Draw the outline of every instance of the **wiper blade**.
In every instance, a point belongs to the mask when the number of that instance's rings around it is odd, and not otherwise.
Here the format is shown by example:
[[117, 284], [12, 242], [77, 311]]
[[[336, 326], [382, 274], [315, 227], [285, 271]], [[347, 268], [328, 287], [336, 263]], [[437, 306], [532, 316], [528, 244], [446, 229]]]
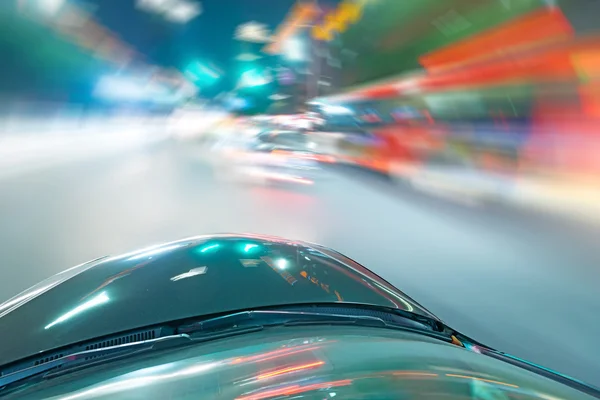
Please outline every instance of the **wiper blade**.
[[195, 339], [197, 334], [216, 332], [255, 326], [265, 327], [282, 326], [287, 327], [311, 325], [350, 325], [364, 327], [374, 327], [401, 330], [418, 333], [446, 341], [452, 341], [451, 336], [443, 333], [387, 322], [380, 318], [366, 315], [347, 315], [318, 312], [312, 312], [277, 310], [247, 310], [196, 322], [179, 327], [176, 332], [188, 334]]
[[207, 332], [252, 324], [262, 326], [286, 325], [295, 322], [302, 322], [311, 323], [320, 322], [343, 323], [353, 322], [358, 319], [367, 321], [374, 321], [379, 324], [385, 324], [385, 322], [378, 318], [367, 316], [351, 316], [321, 313], [301, 312], [274, 310], [250, 310], [248, 311], [243, 311], [192, 323], [184, 326], [180, 326], [177, 330], [180, 333], [193, 334], [199, 332]]
[[78, 352], [66, 355], [60, 358], [38, 365], [14, 372], [0, 377], [0, 390], [11, 384], [37, 376], [45, 377], [60, 368], [66, 368], [70, 369], [84, 366], [95, 365], [102, 362], [111, 361], [125, 356], [129, 356], [152, 350], [159, 350], [187, 344], [193, 342], [189, 336], [184, 334], [177, 334], [149, 340], [114, 346]]
[[221, 330], [222, 331], [211, 332], [204, 334], [200, 333], [198, 334], [194, 334], [191, 337], [194, 343], [212, 340], [250, 333], [257, 332], [263, 330], [265, 326], [259, 325], [252, 325], [248, 326], [234, 327], [233, 328]]
[[89, 367], [144, 353], [148, 351], [159, 350], [187, 345], [260, 331], [266, 328], [275, 326], [288, 327], [311, 325], [336, 325], [385, 328], [402, 330], [421, 334], [446, 341], [451, 341], [451, 337], [443, 333], [416, 328], [387, 321], [374, 316], [364, 315], [346, 315], [330, 313], [281, 310], [248, 310], [199, 321], [176, 328], [176, 334], [143, 341], [72, 353], [51, 361], [14, 372], [0, 377], [0, 394], [4, 394], [7, 387], [32, 378], [47, 379], [82, 368]]

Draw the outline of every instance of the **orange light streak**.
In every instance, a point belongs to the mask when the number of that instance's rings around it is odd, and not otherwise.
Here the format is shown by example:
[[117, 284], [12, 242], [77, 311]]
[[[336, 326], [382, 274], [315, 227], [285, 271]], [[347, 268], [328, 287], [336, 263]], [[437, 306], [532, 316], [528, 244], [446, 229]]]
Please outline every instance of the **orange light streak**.
[[412, 376], [427, 377], [438, 377], [439, 375], [435, 373], [430, 373], [414, 371], [400, 371], [398, 372], [393, 372], [392, 375], [397, 376], [407, 376], [414, 377]]
[[235, 359], [230, 363], [235, 364], [249, 362], [261, 362], [278, 358], [283, 356], [287, 356], [309, 351], [317, 350], [321, 346], [311, 346], [313, 347], [299, 348], [280, 349], [265, 353], [253, 356], [241, 357]]
[[515, 388], [519, 388], [519, 386], [512, 384], [502, 382], [498, 381], [481, 378], [470, 376], [451, 374], [446, 374], [446, 376], [451, 377], [466, 379], [476, 380], [484, 382], [502, 385]]
[[256, 379], [261, 380], [270, 378], [281, 375], [299, 371], [307, 369], [310, 369], [318, 367], [324, 364], [323, 360], [316, 362], [311, 363], [307, 364], [304, 364], [286, 368], [276, 370], [271, 372], [258, 375]]

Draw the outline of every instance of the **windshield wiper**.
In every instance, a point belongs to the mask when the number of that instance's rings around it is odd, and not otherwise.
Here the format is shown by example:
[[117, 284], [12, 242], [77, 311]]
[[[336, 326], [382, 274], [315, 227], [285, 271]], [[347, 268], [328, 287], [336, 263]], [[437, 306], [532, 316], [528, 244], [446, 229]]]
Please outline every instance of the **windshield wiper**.
[[272, 327], [294, 327], [310, 325], [350, 326], [394, 329], [417, 333], [448, 342], [452, 340], [450, 335], [425, 328], [418, 328], [411, 324], [386, 321], [379, 317], [368, 315], [349, 315], [321, 312], [310, 312], [290, 310], [247, 310], [177, 326], [175, 334], [148, 340], [71, 353], [57, 359], [0, 376], [0, 395], [5, 394], [9, 387], [33, 379], [48, 379], [84, 368], [95, 366], [152, 351], [167, 349], [255, 332]]
[[312, 325], [338, 325], [383, 328], [401, 330], [422, 334], [449, 342], [453, 338], [445, 333], [426, 329], [420, 329], [408, 324], [392, 323], [375, 316], [363, 315], [348, 315], [319, 312], [312, 312], [281, 310], [247, 310], [191, 323], [177, 328], [178, 333], [186, 334], [195, 339], [199, 339], [206, 335], [210, 336], [216, 332], [226, 332], [233, 330], [259, 326], [263, 328], [279, 326], [288, 327]]
[[192, 343], [192, 339], [187, 335], [183, 334], [177, 334], [149, 340], [89, 350], [68, 354], [60, 358], [41, 364], [20, 370], [0, 377], [0, 395], [5, 387], [36, 376], [46, 377], [56, 371], [65, 369], [71, 371], [80, 367], [95, 365], [106, 362], [153, 350], [160, 350]]
[[247, 326], [228, 328], [192, 337], [187, 334], [176, 334], [148, 340], [84, 351], [68, 354], [60, 358], [38, 365], [20, 370], [0, 377], [0, 395], [5, 394], [4, 390], [10, 386], [32, 378], [45, 379], [53, 378], [77, 370], [115, 361], [120, 359], [138, 355], [148, 352], [174, 348], [232, 336], [261, 331], [264, 327], [260, 325], [247, 325]]

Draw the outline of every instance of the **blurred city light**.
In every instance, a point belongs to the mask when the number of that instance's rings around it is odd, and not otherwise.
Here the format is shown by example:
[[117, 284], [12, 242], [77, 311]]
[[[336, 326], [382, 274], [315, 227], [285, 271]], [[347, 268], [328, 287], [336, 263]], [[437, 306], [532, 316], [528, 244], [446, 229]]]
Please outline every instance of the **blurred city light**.
[[126, 100], [143, 100], [147, 98], [149, 94], [148, 89], [145, 84], [126, 78], [108, 76], [102, 78], [96, 87], [96, 91], [95, 92], [96, 96], [109, 99]]
[[288, 38], [284, 45], [283, 49], [284, 51], [284, 55], [288, 60], [293, 61], [304, 61], [306, 58], [306, 53], [305, 44], [300, 38], [296, 37]]
[[262, 24], [255, 21], [251, 21], [240, 25], [236, 28], [234, 38], [238, 40], [243, 41], [255, 43], [266, 43], [271, 40], [270, 33], [265, 24]]
[[338, 105], [323, 105], [321, 108], [323, 112], [327, 114], [334, 115], [353, 115], [354, 113], [350, 108]]
[[166, 19], [172, 22], [181, 23], [183, 24], [188, 22], [202, 13], [202, 8], [200, 3], [195, 3], [183, 1], [179, 1], [175, 4], [170, 6], [170, 7], [165, 13]]
[[128, 101], [137, 102], [146, 101], [166, 104], [167, 103], [175, 103], [181, 100], [183, 93], [172, 93], [165, 87], [157, 83], [130, 77], [114, 76], [105, 76], [100, 79], [95, 88], [94, 95], [99, 98], [116, 101]]
[[238, 83], [238, 87], [244, 88], [262, 86], [267, 84], [271, 82], [273, 79], [264, 73], [260, 73], [257, 69], [252, 69], [244, 72], [241, 76]]
[[278, 94], [274, 94], [270, 96], [269, 95], [269, 99], [274, 100], [272, 101], [277, 101], [286, 99], [292, 96], [288, 95]]
[[161, 13], [168, 9], [171, 5], [175, 3], [175, 0], [136, 0], [136, 6], [141, 9], [145, 11], [150, 11], [154, 12]]
[[255, 61], [263, 57], [260, 56], [255, 54], [249, 53], [240, 53], [236, 58], [236, 60], [240, 61], [247, 62]]
[[185, 69], [185, 75], [193, 81], [201, 85], [208, 85], [213, 84], [221, 78], [221, 73], [214, 67], [209, 66], [205, 63], [198, 61], [192, 61]]
[[185, 0], [136, 0], [136, 6], [141, 10], [161, 15], [167, 20], [171, 22], [183, 24], [187, 23], [198, 16], [202, 13], [202, 6], [199, 1]]
[[47, 15], [53, 15], [60, 11], [64, 4], [65, 4], [66, 0], [38, 0], [37, 5], [42, 12]]

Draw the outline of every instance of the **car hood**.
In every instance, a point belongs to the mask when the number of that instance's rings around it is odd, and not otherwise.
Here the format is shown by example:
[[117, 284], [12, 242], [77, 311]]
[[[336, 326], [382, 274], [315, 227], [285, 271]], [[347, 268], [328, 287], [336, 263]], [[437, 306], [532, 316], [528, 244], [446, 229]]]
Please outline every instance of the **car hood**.
[[250, 235], [218, 235], [197, 237], [169, 243], [115, 257], [105, 258], [72, 268], [30, 289], [0, 306], [0, 339], [3, 349], [0, 353], [0, 366], [29, 357], [39, 357], [43, 361], [47, 351], [116, 333], [187, 318], [267, 306], [314, 303], [358, 303], [395, 308], [433, 317], [426, 309], [370, 271], [339, 253], [316, 245], [273, 237]]

